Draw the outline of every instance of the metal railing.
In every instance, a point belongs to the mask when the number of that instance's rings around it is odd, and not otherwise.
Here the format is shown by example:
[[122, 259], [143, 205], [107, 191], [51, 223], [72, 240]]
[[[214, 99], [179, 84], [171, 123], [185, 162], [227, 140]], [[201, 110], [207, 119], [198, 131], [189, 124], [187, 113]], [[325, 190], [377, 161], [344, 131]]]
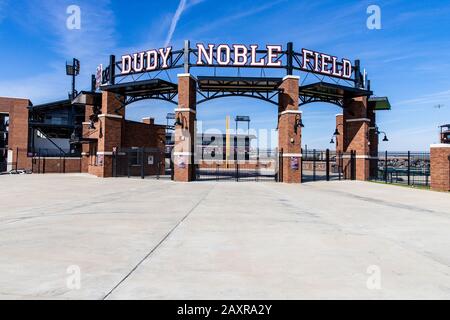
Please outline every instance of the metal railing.
[[388, 152], [378, 153], [378, 157], [376, 169], [371, 176], [371, 180], [395, 184], [402, 184], [410, 186], [417, 186], [430, 187], [430, 153], [424, 152], [413, 152], [409, 151], [403, 152]]
[[245, 153], [234, 153], [231, 160], [225, 161], [219, 158], [221, 160], [196, 159], [196, 180], [234, 181], [278, 181], [280, 162], [281, 157], [279, 155], [278, 150], [264, 149], [253, 149]]
[[154, 177], [158, 179], [165, 176], [172, 165], [171, 163], [168, 169], [166, 166], [166, 159], [164, 151], [157, 148], [124, 148], [116, 150], [113, 154], [112, 177], [139, 177], [143, 179], [150, 177]]
[[330, 150], [304, 149], [302, 152], [302, 182], [325, 180], [327, 181], [336, 180], [354, 180], [356, 175], [355, 158], [356, 154], [354, 152], [344, 153]]

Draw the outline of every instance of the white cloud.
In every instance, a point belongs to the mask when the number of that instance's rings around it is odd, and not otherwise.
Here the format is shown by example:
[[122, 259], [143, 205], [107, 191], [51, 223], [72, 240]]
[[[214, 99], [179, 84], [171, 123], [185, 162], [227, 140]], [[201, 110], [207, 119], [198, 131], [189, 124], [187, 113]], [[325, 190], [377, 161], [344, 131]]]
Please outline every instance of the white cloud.
[[415, 106], [420, 106], [427, 105], [431, 107], [438, 104], [443, 104], [447, 103], [450, 99], [450, 90], [444, 90], [446, 91], [442, 91], [430, 94], [423, 95], [413, 99], [404, 100], [399, 102], [395, 103], [395, 106], [406, 106], [410, 107]]
[[[110, 1], [106, 0], [100, 0], [93, 3], [89, 1], [82, 2], [78, 4], [81, 10], [81, 30], [69, 30], [66, 26], [66, 20], [68, 16], [66, 9], [71, 3], [66, 1], [57, 4], [53, 1], [46, 0], [45, 5], [47, 15], [46, 20], [52, 33], [56, 36], [56, 40], [53, 45], [55, 49], [61, 56], [70, 58], [75, 57], [79, 58], [84, 64], [91, 68], [102, 61], [102, 57], [107, 56], [116, 46], [116, 42], [114, 37], [115, 21], [114, 14], [110, 8]], [[90, 69], [90, 74], [95, 69]]]
[[[32, 26], [18, 19], [18, 23], [29, 32], [33, 32], [33, 28], [40, 27], [39, 36], [42, 36], [42, 32], [49, 32], [47, 40], [51, 38], [50, 46], [58, 56], [49, 71], [44, 73], [30, 76], [26, 78], [14, 81], [0, 80], [0, 95], [29, 98], [33, 103], [37, 104], [57, 99], [67, 98], [67, 93], [70, 88], [70, 80], [65, 76], [64, 61], [75, 57], [81, 61], [81, 72], [77, 80], [77, 90], [88, 89], [90, 85], [90, 75], [95, 72], [96, 66], [101, 63], [107, 63], [109, 55], [117, 51], [126, 52], [132, 48], [128, 47], [122, 48], [118, 46], [115, 36], [115, 15], [111, 8], [109, 0], [99, 0], [94, 3], [86, 1], [76, 1], [81, 10], [81, 30], [69, 30], [66, 26], [66, 20], [68, 16], [66, 12], [67, 7], [74, 3], [67, 0], [56, 2], [52, 0], [43, 0], [38, 7], [34, 6], [25, 7], [29, 12], [23, 16], [33, 16]], [[188, 9], [205, 1], [206, 0], [182, 0], [172, 20], [167, 39], [170, 41], [181, 15]], [[150, 41], [133, 46], [133, 48], [156, 47], [161, 40], [153, 37]], [[0, 10], [2, 5], [5, 0], [0, 0]]]
[[54, 39], [50, 44], [55, 53], [59, 56], [48, 72], [34, 75], [17, 81], [5, 80], [0, 80], [0, 95], [28, 98], [35, 104], [53, 100], [67, 98], [67, 93], [70, 88], [70, 81], [65, 75], [64, 62], [74, 57], [81, 61], [81, 72], [77, 80], [77, 89], [85, 89], [90, 87], [90, 75], [94, 73], [97, 65], [108, 61], [108, 56], [116, 46], [114, 35], [114, 16], [108, 0], [99, 0], [94, 4], [88, 1], [78, 3], [81, 9], [81, 30], [70, 30], [65, 27], [67, 18], [66, 7], [72, 3], [65, 1], [59, 2], [44, 0], [39, 7], [30, 7], [31, 13], [23, 16], [33, 15], [37, 21], [46, 25], [42, 28], [50, 33], [47, 39]]
[[172, 17], [169, 29], [164, 46], [166, 47], [171, 43], [173, 35], [176, 29], [178, 22], [182, 15], [187, 9], [191, 7], [199, 4], [207, 0], [189, 0], [191, 1], [184, 0], [180, 0], [178, 7], [173, 17]]
[[176, 28], [178, 22], [182, 14], [185, 9], [186, 4], [186, 0], [180, 0], [179, 6], [178, 7], [172, 19], [171, 23], [164, 46], [167, 47], [170, 43], [172, 39], [173, 34]]

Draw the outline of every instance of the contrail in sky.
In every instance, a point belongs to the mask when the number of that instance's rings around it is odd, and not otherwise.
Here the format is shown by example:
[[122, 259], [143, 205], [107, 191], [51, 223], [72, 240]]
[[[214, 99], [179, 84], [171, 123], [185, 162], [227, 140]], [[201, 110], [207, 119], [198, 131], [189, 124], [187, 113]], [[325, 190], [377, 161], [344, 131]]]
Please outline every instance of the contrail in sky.
[[166, 39], [165, 46], [166, 47], [169, 45], [172, 39], [173, 34], [176, 28], [178, 22], [185, 8], [186, 4], [186, 0], [180, 0], [179, 6], [178, 7], [172, 19], [169, 31]]

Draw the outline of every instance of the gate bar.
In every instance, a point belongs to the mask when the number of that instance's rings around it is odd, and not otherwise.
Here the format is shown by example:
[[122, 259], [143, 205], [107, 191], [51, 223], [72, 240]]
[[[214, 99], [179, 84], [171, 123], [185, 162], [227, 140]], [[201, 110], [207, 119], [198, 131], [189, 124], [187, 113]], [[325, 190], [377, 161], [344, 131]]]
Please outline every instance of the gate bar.
[[316, 149], [313, 149], [313, 181], [316, 181]]
[[328, 148], [326, 151], [326, 177], [327, 181], [330, 181], [330, 151]]

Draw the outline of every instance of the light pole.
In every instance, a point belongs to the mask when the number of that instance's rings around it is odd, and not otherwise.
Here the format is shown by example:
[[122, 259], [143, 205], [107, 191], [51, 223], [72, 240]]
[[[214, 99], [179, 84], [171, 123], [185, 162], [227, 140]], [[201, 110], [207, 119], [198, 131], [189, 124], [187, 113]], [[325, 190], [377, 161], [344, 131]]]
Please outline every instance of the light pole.
[[75, 80], [77, 75], [78, 76], [80, 72], [80, 61], [75, 58], [74, 57], [71, 65], [66, 62], [66, 75], [71, 76], [72, 78], [72, 90], [70, 95], [69, 93], [69, 97], [72, 101], [74, 99], [77, 93], [76, 89], [76, 85]]
[[[387, 136], [387, 133], [383, 131], [380, 131], [378, 127], [376, 127], [372, 129], [369, 130], [375, 130], [375, 134], [377, 135], [384, 134], [384, 137], [382, 141], [385, 142], [389, 142], [389, 140]], [[367, 134], [368, 136], [368, 140], [369, 138], [369, 133]]]

